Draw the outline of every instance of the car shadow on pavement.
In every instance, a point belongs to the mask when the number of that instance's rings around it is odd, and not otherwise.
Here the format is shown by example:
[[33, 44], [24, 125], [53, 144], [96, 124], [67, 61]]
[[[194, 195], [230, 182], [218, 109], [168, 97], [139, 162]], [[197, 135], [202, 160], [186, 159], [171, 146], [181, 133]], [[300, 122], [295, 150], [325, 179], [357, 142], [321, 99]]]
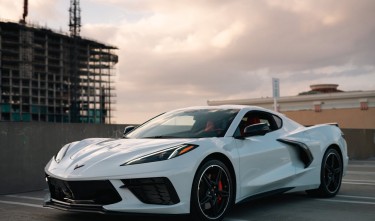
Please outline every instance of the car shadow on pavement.
[[297, 192], [295, 193], [283, 194], [279, 194], [262, 198], [250, 200], [246, 202], [240, 203], [233, 207], [227, 217], [235, 218], [248, 217], [262, 217], [267, 216], [273, 213], [272, 211], [277, 211], [284, 207], [289, 207], [287, 206], [292, 205], [298, 204], [301, 202], [306, 202], [312, 199], [304, 192]]
[[[299, 193], [287, 194], [282, 194], [263, 198], [259, 199], [255, 199], [247, 202], [241, 203], [233, 207], [230, 213], [225, 216], [224, 220], [229, 219], [230, 220], [234, 218], [251, 217], [254, 215], [261, 217], [265, 215], [270, 215], [270, 211], [275, 210], [279, 207], [289, 206], [287, 204], [294, 204], [305, 201], [311, 199], [303, 192]], [[56, 220], [63, 221], [82, 221], [86, 220], [95, 221], [121, 221], [125, 220], [130, 221], [177, 221], [175, 220], [184, 221], [188, 221], [189, 217], [186, 215], [145, 215], [123, 214], [101, 214], [87, 213], [65, 212], [60, 212], [55, 216]]]
[[175, 221], [177, 220], [182, 221], [189, 220], [187, 215], [157, 215], [159, 214], [151, 215], [144, 215], [122, 214], [100, 214], [88, 213], [68, 212], [62, 212], [55, 216], [56, 220], [63, 221], [83, 221], [87, 220], [94, 221], [125, 221], [123, 220], [132, 221], [151, 221], [149, 220], [156, 221]]

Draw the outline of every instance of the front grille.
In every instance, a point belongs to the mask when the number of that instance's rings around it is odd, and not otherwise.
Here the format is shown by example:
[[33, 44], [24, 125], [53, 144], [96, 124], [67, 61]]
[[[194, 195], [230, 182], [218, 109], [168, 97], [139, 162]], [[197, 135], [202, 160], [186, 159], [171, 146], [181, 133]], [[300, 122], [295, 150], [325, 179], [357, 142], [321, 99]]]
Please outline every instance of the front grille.
[[121, 188], [128, 188], [141, 202], [149, 204], [170, 205], [176, 204], [180, 202], [180, 200], [177, 194], [175, 189], [169, 179], [164, 177], [159, 177], [155, 178], [151, 178], [129, 179], [125, 179], [121, 181], [125, 184]]
[[52, 199], [67, 203], [71, 205], [106, 205], [116, 203], [122, 200], [120, 196], [112, 185], [109, 180], [91, 181], [66, 181], [47, 176], [48, 185]]

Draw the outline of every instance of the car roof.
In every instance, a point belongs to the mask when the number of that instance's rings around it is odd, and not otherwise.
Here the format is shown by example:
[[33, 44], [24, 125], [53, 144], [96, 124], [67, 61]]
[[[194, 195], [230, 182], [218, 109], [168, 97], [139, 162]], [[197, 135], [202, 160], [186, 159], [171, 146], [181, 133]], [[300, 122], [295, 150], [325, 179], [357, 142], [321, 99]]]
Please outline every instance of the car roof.
[[271, 110], [256, 106], [242, 105], [218, 105], [216, 106], [195, 106], [178, 109], [179, 110], [188, 110], [213, 109], [221, 109], [225, 110], [230, 109], [247, 110], [245, 111], [255, 110], [264, 111], [272, 113], [279, 115], [281, 113], [276, 113], [272, 111]]

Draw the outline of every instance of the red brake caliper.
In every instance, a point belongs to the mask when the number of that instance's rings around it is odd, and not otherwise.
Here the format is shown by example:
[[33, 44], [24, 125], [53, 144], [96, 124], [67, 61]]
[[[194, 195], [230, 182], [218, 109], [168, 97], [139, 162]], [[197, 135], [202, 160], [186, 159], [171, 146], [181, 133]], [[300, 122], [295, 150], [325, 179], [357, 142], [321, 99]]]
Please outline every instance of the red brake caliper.
[[[220, 180], [218, 184], [218, 189], [220, 193], [223, 189], [222, 182], [222, 181]], [[222, 200], [222, 198], [220, 194], [217, 199], [218, 203], [220, 204]]]

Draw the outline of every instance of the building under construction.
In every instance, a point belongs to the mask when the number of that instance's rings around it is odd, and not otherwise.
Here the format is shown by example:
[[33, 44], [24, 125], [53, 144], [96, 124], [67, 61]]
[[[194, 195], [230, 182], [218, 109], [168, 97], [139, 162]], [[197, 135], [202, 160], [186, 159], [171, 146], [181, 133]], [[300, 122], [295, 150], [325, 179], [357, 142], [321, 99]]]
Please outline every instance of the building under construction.
[[27, 25], [23, 22], [18, 23], [8, 22], [0, 22], [0, 121], [27, 121], [60, 122], [107, 123], [111, 123], [114, 92], [113, 77], [115, 73], [114, 67], [118, 60], [118, 56], [113, 52], [118, 48], [76, 36], [70, 36], [55, 32], [45, 28]]

